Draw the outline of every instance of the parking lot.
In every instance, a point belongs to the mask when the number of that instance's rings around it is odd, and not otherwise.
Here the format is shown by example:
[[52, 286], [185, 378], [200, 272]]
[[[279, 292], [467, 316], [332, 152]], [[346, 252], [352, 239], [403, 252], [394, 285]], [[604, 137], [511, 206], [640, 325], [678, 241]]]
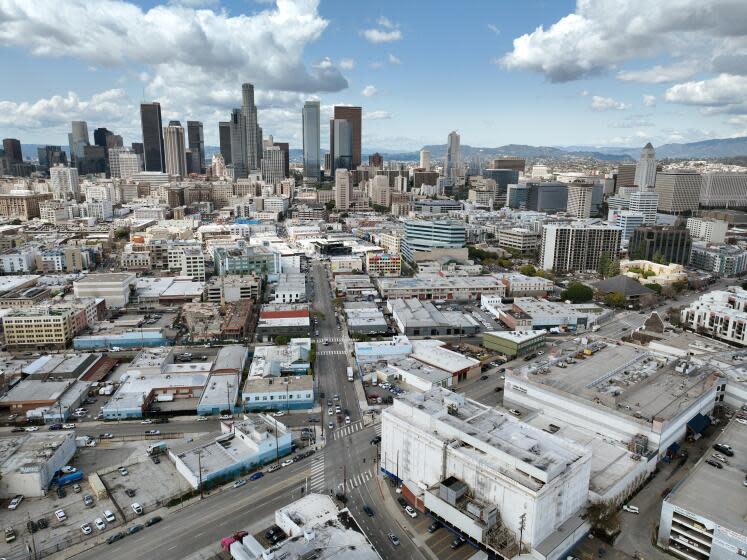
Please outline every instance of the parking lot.
[[[117, 508], [131, 517], [132, 515], [131, 504], [137, 502], [142, 506], [146, 513], [163, 504], [173, 497], [191, 489], [187, 483], [181, 476], [166, 455], [161, 455], [157, 465], [149, 457], [145, 457], [143, 451], [138, 458], [138, 462], [133, 462], [112, 466], [108, 472], [100, 472], [101, 478], [111, 495]], [[126, 467], [127, 474], [119, 473], [118, 466]]]

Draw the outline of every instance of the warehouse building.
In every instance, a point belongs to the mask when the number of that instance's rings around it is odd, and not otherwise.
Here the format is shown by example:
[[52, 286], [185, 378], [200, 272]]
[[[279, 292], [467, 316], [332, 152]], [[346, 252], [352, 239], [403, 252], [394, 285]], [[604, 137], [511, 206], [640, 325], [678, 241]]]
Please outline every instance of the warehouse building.
[[[520, 369], [507, 370], [504, 391], [504, 404], [539, 410], [564, 422], [601, 434], [608, 439], [645, 457], [653, 470], [658, 458], [684, 439], [688, 430], [699, 426], [687, 426], [695, 417], [711, 414], [717, 396], [718, 376], [707, 369], [699, 370], [694, 366], [666, 365], [647, 351], [629, 346], [620, 346], [597, 341], [588, 346], [583, 358], [570, 356], [578, 363], [568, 363], [565, 369], [554, 367], [540, 375], [528, 375], [531, 365]], [[554, 362], [570, 362], [569, 356], [556, 356]]]
[[221, 423], [221, 434], [217, 436], [213, 433], [186, 443], [176, 445], [167, 451], [177, 470], [194, 489], [199, 488], [200, 482], [204, 485], [216, 480], [232, 478], [247, 470], [263, 465], [287, 454], [291, 451], [291, 430], [272, 417], [261, 415], [249, 415], [244, 420], [228, 423]]
[[242, 393], [243, 408], [247, 411], [261, 411], [270, 410], [285, 411], [314, 408], [314, 381], [312, 375], [301, 375], [299, 376], [271, 377], [248, 377], [244, 385]]
[[[556, 558], [582, 536], [584, 523], [579, 514], [587, 502], [592, 455], [587, 448], [524, 423], [509, 415], [438, 386], [425, 393], [407, 393], [382, 411], [381, 472], [401, 482], [403, 496], [411, 503], [462, 534], [472, 543], [489, 553], [496, 553], [505, 558], [517, 556], [521, 544], [524, 551], [543, 550], [539, 558]], [[550, 547], [542, 546], [548, 539], [555, 543]]]
[[464, 301], [470, 301], [479, 300], [481, 296], [486, 294], [504, 297], [506, 290], [505, 284], [491, 276], [445, 276], [438, 274], [419, 274], [411, 278], [380, 278], [376, 280], [382, 298], [391, 299], [401, 299], [414, 298], [423, 300]]
[[370, 302], [349, 302], [343, 305], [349, 334], [373, 335], [386, 333], [389, 328], [388, 324], [382, 312], [378, 307], [376, 303]]
[[308, 304], [265, 304], [261, 309], [256, 329], [256, 338], [258, 342], [270, 342], [278, 336], [286, 336], [292, 338], [309, 337], [311, 324]]
[[454, 385], [480, 374], [480, 362], [474, 358], [470, 358], [446, 348], [444, 342], [436, 339], [412, 340], [412, 352], [411, 357], [423, 363], [448, 372], [452, 375]]
[[136, 287], [136, 275], [133, 273], [98, 273], [96, 274], [89, 274], [80, 280], [73, 282], [74, 293], [76, 298], [84, 298], [88, 297], [105, 299], [107, 307], [119, 308], [127, 305]]
[[404, 335], [411, 336], [446, 336], [453, 335], [470, 336], [479, 332], [481, 326], [473, 317], [459, 311], [451, 311], [439, 309], [432, 302], [412, 298], [408, 299], [391, 299], [387, 301], [387, 309], [391, 314], [399, 332]]
[[20, 494], [29, 497], [44, 497], [54, 475], [58, 470], [67, 465], [76, 452], [75, 435], [72, 431], [61, 432], [25, 434], [18, 437], [0, 439], [0, 498], [8, 499]]
[[544, 348], [546, 339], [546, 331], [542, 330], [535, 331], [527, 330], [521, 331], [503, 331], [485, 332], [482, 336], [482, 345], [487, 349], [504, 355], [509, 358], [516, 358], [534, 353]]

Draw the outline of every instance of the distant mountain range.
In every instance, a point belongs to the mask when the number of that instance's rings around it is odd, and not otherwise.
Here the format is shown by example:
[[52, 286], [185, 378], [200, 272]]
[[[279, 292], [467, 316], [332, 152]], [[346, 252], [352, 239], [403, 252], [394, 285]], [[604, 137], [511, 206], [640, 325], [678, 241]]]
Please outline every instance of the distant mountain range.
[[[622, 161], [639, 158], [641, 147], [568, 146], [560, 147], [537, 146], [512, 144], [496, 147], [475, 147], [463, 144], [460, 149], [462, 158], [467, 159], [478, 156], [485, 160], [501, 156], [512, 156], [533, 159], [584, 159], [593, 158], [604, 161]], [[747, 136], [734, 138], [714, 139], [688, 143], [671, 143], [655, 147], [657, 159], [672, 158], [724, 158], [742, 156], [747, 156]], [[390, 152], [378, 150], [384, 158], [389, 160], [412, 161], [419, 161], [419, 151]], [[431, 154], [432, 159], [436, 160], [445, 158], [446, 144], [424, 146]], [[22, 144], [23, 159], [37, 159], [37, 147], [45, 144]], [[291, 148], [289, 154], [291, 161], [301, 161], [303, 150]], [[219, 146], [205, 146], [206, 157], [209, 162], [213, 153], [219, 152]], [[363, 155], [364, 162], [374, 150], [367, 150]], [[62, 146], [67, 151], [69, 147]]]

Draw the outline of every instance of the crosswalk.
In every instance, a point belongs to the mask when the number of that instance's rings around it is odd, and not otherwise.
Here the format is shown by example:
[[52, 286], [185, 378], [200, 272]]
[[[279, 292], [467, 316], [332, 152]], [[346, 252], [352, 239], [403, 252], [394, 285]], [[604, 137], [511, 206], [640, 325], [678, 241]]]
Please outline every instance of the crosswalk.
[[357, 421], [347, 425], [343, 426], [333, 431], [332, 436], [335, 440], [348, 436], [358, 431], [364, 427], [362, 421]]
[[311, 492], [323, 492], [325, 489], [325, 466], [324, 453], [318, 453], [312, 460], [310, 470], [310, 482], [309, 484]]
[[347, 355], [346, 351], [342, 350], [322, 350], [317, 352], [317, 356], [322, 355]]
[[346, 337], [331, 337], [327, 338], [323, 337], [324, 338], [317, 338], [316, 337], [315, 342], [322, 343], [326, 342], [333, 343], [340, 343], [345, 341], [349, 339]]
[[366, 484], [370, 480], [374, 478], [373, 469], [368, 470], [357, 474], [352, 476], [346, 480], [344, 484], [341, 482], [337, 484], [336, 489], [339, 491], [351, 491], [359, 486]]

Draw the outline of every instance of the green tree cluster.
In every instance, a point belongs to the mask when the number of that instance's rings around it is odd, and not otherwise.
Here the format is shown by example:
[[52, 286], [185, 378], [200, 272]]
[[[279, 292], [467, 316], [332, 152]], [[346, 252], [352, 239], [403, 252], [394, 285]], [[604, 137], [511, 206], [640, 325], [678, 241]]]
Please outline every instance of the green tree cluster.
[[571, 282], [566, 289], [561, 292], [561, 298], [564, 300], [569, 300], [573, 303], [584, 303], [592, 300], [594, 294], [593, 289], [586, 285], [578, 282]]

